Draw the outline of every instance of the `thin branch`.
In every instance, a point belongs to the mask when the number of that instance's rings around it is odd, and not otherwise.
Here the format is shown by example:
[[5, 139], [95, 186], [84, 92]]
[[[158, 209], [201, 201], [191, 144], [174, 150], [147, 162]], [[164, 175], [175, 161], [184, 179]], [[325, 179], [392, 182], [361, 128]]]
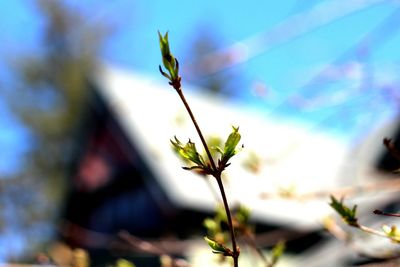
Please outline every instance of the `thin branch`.
[[384, 232], [376, 230], [372, 228], [362, 225], [359, 224], [356, 228], [358, 228], [363, 231], [367, 233], [382, 237], [390, 239], [390, 240], [398, 242], [398, 240], [391, 237], [384, 233]]
[[125, 231], [121, 231], [118, 235], [121, 239], [125, 241], [131, 246], [135, 248], [140, 250], [140, 251], [155, 255], [160, 255], [158, 256], [164, 255], [169, 253], [165, 251], [165, 250], [151, 242], [145, 241], [137, 237], [131, 235], [127, 232]]
[[245, 231], [243, 236], [246, 242], [257, 254], [263, 262], [264, 263], [266, 267], [268, 267], [272, 265], [272, 262], [269, 260], [267, 258], [263, 253], [259, 247], [257, 246], [254, 235], [253, 233], [249, 231]]
[[232, 218], [229, 206], [224, 188], [222, 181], [222, 179], [220, 173], [217, 174], [219, 175], [213, 176], [216, 178], [221, 194], [226, 214], [230, 233], [233, 251], [233, 255], [232, 256], [234, 260], [234, 266], [237, 267], [238, 265], [238, 259], [240, 252], [239, 247], [237, 246], [234, 229], [233, 225]]
[[277, 198], [284, 198], [297, 200], [302, 201], [320, 198], [324, 198], [330, 195], [337, 196], [347, 196], [347, 197], [358, 194], [371, 192], [382, 191], [382, 190], [395, 192], [400, 191], [400, 180], [397, 179], [393, 180], [389, 180], [367, 183], [355, 186], [349, 186], [336, 189], [332, 190], [324, 190], [316, 191], [308, 193], [301, 194], [291, 193], [287, 194], [273, 193], [261, 193], [260, 196], [262, 199]]
[[207, 173], [212, 175], [217, 181], [221, 194], [225, 210], [227, 217], [230, 230], [232, 244], [233, 248], [233, 252], [228, 256], [232, 256], [234, 263], [234, 267], [238, 267], [238, 259], [240, 252], [236, 242], [232, 220], [232, 218], [229, 207], [226, 195], [222, 181], [221, 176], [222, 172], [226, 166], [221, 167], [216, 165], [212, 156], [209, 148], [200, 128], [190, 107], [183, 93], [181, 85], [181, 78], [179, 75], [179, 63], [177, 59], [173, 57], [170, 51], [168, 39], [168, 32], [163, 37], [159, 32], [160, 45], [163, 61], [164, 67], [166, 68], [170, 75], [166, 74], [162, 69], [160, 65], [159, 69], [160, 73], [169, 80], [169, 84], [176, 90], [190, 117], [200, 138], [202, 143], [205, 150], [211, 166], [207, 166]]
[[400, 217], [400, 213], [390, 213], [379, 210], [374, 210], [373, 213], [377, 215], [387, 216], [394, 217]]
[[183, 93], [181, 88], [176, 90], [182, 101], [193, 123], [201, 141], [208, 157], [213, 172], [212, 173], [216, 180], [220, 191], [224, 206], [225, 211], [227, 216], [228, 223], [232, 245], [233, 254], [232, 257], [234, 260], [234, 266], [237, 267], [238, 265], [238, 259], [240, 252], [236, 242], [235, 234], [230, 210], [225, 191], [221, 176], [221, 172], [216, 165], [213, 159], [209, 148], [206, 142], [201, 130], [185, 97]]
[[210, 151], [201, 130], [189, 105], [185, 97], [181, 88], [175, 90], [177, 91], [177, 92], [189, 115], [194, 125], [198, 135], [206, 152], [208, 158], [211, 165], [213, 171], [216, 172], [218, 171], [217, 167], [213, 159]]
[[[369, 252], [364, 251], [363, 249], [356, 244], [350, 234], [337, 224], [337, 222], [332, 219], [329, 219], [329, 223], [325, 224], [325, 229], [334, 237], [340, 241], [342, 241], [347, 245], [354, 251], [357, 253], [361, 256], [371, 259], [384, 260], [392, 260], [400, 258], [400, 253], [398, 253], [387, 255], [372, 254]], [[374, 235], [376, 231], [367, 227], [363, 227], [364, 229], [366, 228], [369, 233], [371, 229]], [[380, 232], [378, 235], [381, 236]]]
[[168, 251], [157, 245], [157, 243], [146, 241], [139, 238], [135, 236], [131, 235], [127, 232], [123, 231], [119, 233], [119, 237], [129, 244], [134, 249], [154, 255], [157, 255], [161, 257], [167, 257], [171, 261], [172, 267], [188, 267], [190, 266], [185, 260], [181, 259], [176, 259], [171, 256], [168, 252]]

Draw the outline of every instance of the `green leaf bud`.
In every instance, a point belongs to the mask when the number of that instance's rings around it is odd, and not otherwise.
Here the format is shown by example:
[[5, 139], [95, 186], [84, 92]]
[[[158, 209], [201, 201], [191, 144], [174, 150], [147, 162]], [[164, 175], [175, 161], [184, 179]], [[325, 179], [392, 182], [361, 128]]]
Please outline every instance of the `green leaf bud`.
[[224, 246], [221, 244], [205, 236], [204, 239], [208, 244], [211, 248], [213, 252], [213, 253], [227, 255], [229, 254], [229, 249]]
[[168, 38], [168, 32], [166, 32], [164, 36], [159, 32], [158, 31], [160, 48], [162, 56], [163, 65], [170, 75], [169, 77], [163, 74], [163, 75], [171, 80], [175, 80], [178, 76], [178, 68], [175, 57], [174, 57], [170, 51], [169, 43]]
[[178, 137], [174, 137], [175, 141], [171, 140], [171, 142], [173, 146], [178, 153], [184, 160], [188, 160], [196, 164], [200, 167], [205, 167], [204, 161], [202, 157], [197, 151], [195, 144], [189, 139], [189, 141], [184, 145], [176, 138]]
[[333, 196], [331, 196], [331, 203], [328, 204], [342, 217], [342, 218], [348, 225], [357, 227], [358, 225], [356, 214], [357, 206], [358, 205], [354, 205], [352, 209], [343, 204], [343, 199], [339, 201]]
[[235, 149], [241, 138], [241, 136], [238, 131], [239, 129], [239, 127], [235, 128], [236, 127], [232, 127], [233, 129], [233, 131], [229, 136], [226, 142], [225, 143], [224, 151], [224, 155], [230, 158], [231, 157], [235, 154]]

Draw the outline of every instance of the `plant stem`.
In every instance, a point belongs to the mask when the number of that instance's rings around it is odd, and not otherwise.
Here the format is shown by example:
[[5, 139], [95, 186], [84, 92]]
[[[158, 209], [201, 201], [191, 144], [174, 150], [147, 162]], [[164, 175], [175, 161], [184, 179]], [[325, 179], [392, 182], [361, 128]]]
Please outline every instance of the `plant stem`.
[[227, 217], [228, 224], [230, 232], [231, 239], [233, 250], [232, 256], [234, 263], [234, 267], [238, 267], [238, 258], [240, 253], [237, 245], [234, 230], [231, 213], [230, 210], [225, 191], [222, 181], [221, 174], [221, 170], [218, 169], [213, 159], [209, 148], [206, 142], [199, 126], [184, 95], [181, 88], [175, 88], [183, 103], [193, 123], [200, 138], [209, 160], [212, 170], [212, 174], [217, 181], [219, 187], [225, 210]]
[[367, 233], [368, 233], [379, 236], [387, 238], [392, 239], [392, 238], [388, 236], [384, 233], [374, 229], [368, 227], [363, 225], [359, 225], [358, 228], [363, 231]]
[[222, 179], [220, 173], [218, 175], [214, 176], [216, 178], [221, 194], [225, 210], [227, 217], [228, 225], [229, 227], [232, 244], [233, 251], [233, 255], [232, 255], [234, 262], [234, 266], [237, 267], [238, 265], [238, 261], [239, 253], [240, 253], [237, 246], [236, 241], [233, 224], [232, 221], [232, 217], [230, 211], [229, 206], [224, 188], [222, 181]]
[[400, 213], [392, 213], [384, 212], [380, 210], [374, 210], [373, 213], [379, 215], [387, 216], [396, 217], [400, 217]]
[[193, 123], [200, 138], [202, 143], [210, 162], [213, 172], [217, 172], [218, 170], [216, 165], [213, 159], [210, 151], [204, 137], [198, 124], [184, 95], [181, 88], [176, 89], [176, 90], [182, 101]]
[[391, 240], [399, 244], [400, 240], [396, 237], [388, 235], [385, 233], [368, 227], [363, 225], [361, 225], [355, 226], [364, 232], [379, 236], [390, 239]]

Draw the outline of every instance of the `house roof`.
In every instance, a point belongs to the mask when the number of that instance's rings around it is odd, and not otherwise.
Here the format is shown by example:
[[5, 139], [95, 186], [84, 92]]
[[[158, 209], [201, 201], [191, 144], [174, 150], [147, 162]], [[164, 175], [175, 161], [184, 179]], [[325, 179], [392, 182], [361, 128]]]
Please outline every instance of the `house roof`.
[[[357, 149], [328, 133], [311, 131], [309, 126], [287, 119], [260, 114], [249, 107], [200, 93], [202, 90], [186, 90], [185, 95], [194, 112], [200, 126], [206, 136], [219, 136], [225, 139], [231, 131], [231, 126], [239, 126], [244, 147], [240, 153], [232, 159], [232, 164], [226, 170], [225, 184], [229, 201], [233, 204], [241, 203], [251, 208], [253, 218], [262, 222], [277, 223], [297, 227], [314, 227], [320, 223], [324, 217], [332, 213], [328, 203], [329, 197], [304, 201], [298, 201], [276, 197], [267, 197], [281, 192], [303, 194], [324, 190], [328, 191], [343, 186], [358, 185], [375, 180], [376, 175], [371, 175], [371, 162], [378, 149], [375, 145], [361, 146]], [[201, 144], [177, 94], [164, 80], [161, 81], [112, 67], [106, 66], [97, 73], [96, 80], [100, 93], [117, 118], [127, 136], [131, 139], [154, 173], [157, 181], [162, 187], [170, 200], [179, 207], [207, 211], [214, 211], [216, 202], [213, 191], [218, 192], [216, 184], [211, 177], [205, 178], [181, 168], [184, 164], [176, 156], [171, 147], [170, 141], [175, 135], [182, 141], [186, 141], [190, 138], [200, 150]], [[257, 171], [245, 166], [258, 160]]]

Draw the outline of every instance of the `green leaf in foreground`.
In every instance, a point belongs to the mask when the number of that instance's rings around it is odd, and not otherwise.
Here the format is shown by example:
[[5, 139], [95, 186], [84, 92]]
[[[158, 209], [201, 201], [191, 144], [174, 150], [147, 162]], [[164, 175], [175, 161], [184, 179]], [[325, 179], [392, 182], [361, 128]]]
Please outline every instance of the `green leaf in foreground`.
[[208, 244], [211, 248], [213, 253], [226, 255], [230, 255], [231, 253], [231, 251], [223, 245], [213, 240], [208, 238], [209, 237], [204, 237], [204, 239]]
[[221, 158], [218, 162], [219, 167], [220, 171], [222, 171], [231, 164], [227, 162], [230, 160], [231, 156], [232, 157], [237, 153], [236, 148], [241, 138], [241, 136], [238, 131], [240, 127], [232, 127], [233, 129], [232, 133], [229, 135], [225, 143]]
[[341, 217], [348, 225], [357, 227], [358, 225], [356, 214], [357, 205], [354, 205], [353, 208], [350, 208], [343, 203], [343, 199], [342, 198], [339, 202], [334, 196], [331, 196], [331, 203], [328, 204], [341, 216]]
[[169, 73], [169, 75], [164, 73], [162, 74], [166, 77], [172, 81], [173, 80], [177, 78], [178, 74], [178, 66], [176, 62], [175, 58], [170, 51], [169, 43], [168, 38], [168, 31], [164, 36], [159, 32], [158, 31], [160, 48], [162, 56], [163, 65], [165, 68]]
[[202, 168], [200, 167], [205, 167], [204, 161], [202, 157], [197, 151], [195, 144], [189, 140], [184, 146], [175, 136], [175, 140], [171, 140], [171, 142], [174, 148], [178, 153], [182, 159], [191, 161], [192, 162], [198, 165], [197, 167]]
[[223, 158], [227, 158], [228, 161], [232, 156], [234, 156], [236, 153], [236, 147], [238, 144], [241, 138], [241, 136], [238, 131], [239, 129], [239, 127], [232, 127], [233, 129], [232, 133], [229, 135], [225, 143], [224, 149]]

